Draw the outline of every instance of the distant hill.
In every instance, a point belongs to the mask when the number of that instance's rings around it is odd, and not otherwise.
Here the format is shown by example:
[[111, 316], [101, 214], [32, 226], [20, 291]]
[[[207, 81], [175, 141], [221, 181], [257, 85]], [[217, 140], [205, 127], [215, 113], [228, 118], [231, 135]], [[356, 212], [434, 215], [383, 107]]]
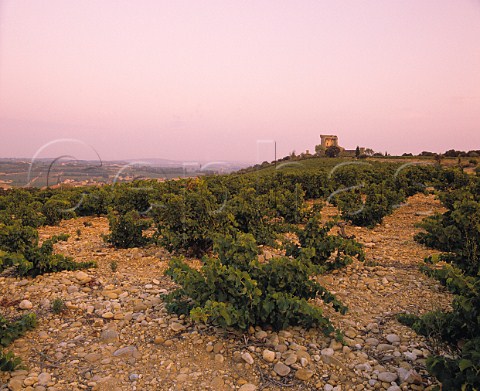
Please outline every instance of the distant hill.
[[193, 169], [195, 166], [200, 171], [230, 172], [239, 170], [251, 166], [252, 164], [248, 162], [228, 161], [180, 161], [157, 158], [148, 158], [144, 159], [129, 159], [123, 160], [129, 164], [141, 166], [144, 165], [150, 165], [156, 167], [184, 167]]
[[190, 176], [201, 176], [207, 174], [227, 174], [247, 167], [251, 164], [240, 162], [228, 162], [218, 161], [214, 162], [178, 161], [157, 158], [117, 160], [113, 161], [75, 160], [48, 158], [37, 158], [33, 163], [31, 159], [23, 158], [16, 159], [8, 158], [0, 159], [0, 188], [27, 186], [40, 187], [67, 184], [72, 186], [101, 184], [116, 181], [129, 181], [137, 179], [156, 179], [160, 180]]

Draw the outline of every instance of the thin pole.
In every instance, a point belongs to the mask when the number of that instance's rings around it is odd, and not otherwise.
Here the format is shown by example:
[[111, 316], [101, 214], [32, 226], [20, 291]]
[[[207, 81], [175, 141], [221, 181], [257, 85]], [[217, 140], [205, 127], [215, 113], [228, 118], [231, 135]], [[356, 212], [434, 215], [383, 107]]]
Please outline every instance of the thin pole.
[[277, 146], [276, 141], [274, 142], [275, 148], [275, 169], [277, 166]]

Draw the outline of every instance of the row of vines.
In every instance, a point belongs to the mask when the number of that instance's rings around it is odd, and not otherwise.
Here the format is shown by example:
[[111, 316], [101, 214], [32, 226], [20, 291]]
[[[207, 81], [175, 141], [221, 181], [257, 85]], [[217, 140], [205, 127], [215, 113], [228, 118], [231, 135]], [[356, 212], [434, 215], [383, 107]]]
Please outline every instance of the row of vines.
[[436, 278], [455, 295], [451, 311], [434, 311], [420, 317], [409, 314], [399, 316], [400, 321], [412, 327], [417, 332], [438, 341], [442, 347], [441, 352], [428, 358], [427, 362], [428, 370], [442, 382], [443, 390], [466, 390], [471, 391], [480, 389], [480, 176], [453, 175], [449, 172], [450, 180], [438, 185], [439, 197], [447, 212], [426, 218], [420, 225], [425, 231], [416, 235], [415, 239], [419, 242], [443, 252], [438, 256], [429, 256], [421, 269], [426, 273]]

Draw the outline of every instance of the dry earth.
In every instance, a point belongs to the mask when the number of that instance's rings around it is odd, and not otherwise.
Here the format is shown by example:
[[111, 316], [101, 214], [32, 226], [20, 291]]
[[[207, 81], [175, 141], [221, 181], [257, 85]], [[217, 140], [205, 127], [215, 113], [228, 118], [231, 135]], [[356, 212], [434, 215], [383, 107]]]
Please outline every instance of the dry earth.
[[[23, 300], [29, 300], [39, 319], [38, 327], [12, 345], [12, 350], [23, 359], [27, 369], [0, 375], [0, 389], [40, 391], [81, 390], [280, 390], [418, 390], [429, 389], [435, 382], [425, 370], [425, 358], [437, 348], [396, 321], [394, 315], [404, 311], [420, 314], [438, 308], [448, 308], [451, 298], [436, 282], [418, 271], [418, 262], [433, 252], [413, 242], [414, 225], [426, 215], [442, 209], [433, 196], [416, 195], [373, 230], [347, 226], [347, 232], [366, 245], [367, 262], [356, 262], [344, 269], [318, 279], [350, 308], [344, 317], [329, 308], [325, 310], [335, 324], [345, 331], [346, 347], [314, 330], [306, 330], [296, 327], [278, 333], [257, 329], [244, 336], [204, 326], [196, 326], [165, 312], [160, 295], [172, 289], [173, 285], [163, 274], [170, 256], [162, 248], [115, 250], [104, 243], [101, 236], [109, 231], [106, 218], [81, 218], [63, 222], [57, 227], [46, 227], [41, 230], [42, 239], [61, 233], [71, 234], [68, 242], [57, 244], [56, 251], [75, 257], [79, 261], [96, 259], [98, 268], [80, 272], [65, 272], [21, 280], [6, 276], [0, 277], [0, 303], [3, 313], [14, 317], [23, 312], [18, 305]], [[51, 312], [52, 301], [57, 298], [64, 300], [69, 310], [61, 314]], [[111, 262], [117, 262], [117, 272], [112, 271]], [[333, 208], [326, 208], [325, 215], [334, 213]], [[198, 260], [191, 260], [192, 264], [199, 266]]]

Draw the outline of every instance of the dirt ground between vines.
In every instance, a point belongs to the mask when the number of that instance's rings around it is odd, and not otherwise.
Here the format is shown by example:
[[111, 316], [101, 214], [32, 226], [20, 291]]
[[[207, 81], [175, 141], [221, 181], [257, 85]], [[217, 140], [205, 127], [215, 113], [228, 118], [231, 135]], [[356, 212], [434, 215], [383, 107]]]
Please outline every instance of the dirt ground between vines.
[[[347, 227], [347, 232], [366, 245], [366, 262], [357, 262], [331, 274], [318, 277], [319, 281], [334, 293], [350, 309], [345, 316], [326, 308], [325, 312], [335, 325], [345, 332], [346, 346], [341, 346], [318, 331], [294, 327], [279, 333], [258, 329], [244, 335], [201, 325], [193, 325], [186, 319], [180, 319], [166, 313], [160, 296], [175, 287], [163, 274], [171, 257], [164, 249], [157, 247], [116, 250], [104, 243], [101, 236], [108, 233], [107, 218], [82, 218], [66, 221], [55, 227], [45, 227], [40, 230], [41, 239], [65, 232], [70, 235], [68, 242], [56, 244], [56, 251], [73, 257], [78, 261], [96, 260], [98, 267], [83, 272], [64, 272], [21, 280], [10, 276], [0, 276], [0, 302], [2, 314], [17, 316], [27, 311], [19, 308], [21, 300], [28, 300], [38, 317], [38, 327], [9, 347], [24, 361], [25, 369], [0, 375], [0, 389], [39, 391], [72, 390], [281, 390], [417, 390], [430, 389], [436, 382], [425, 370], [425, 358], [438, 348], [396, 321], [395, 314], [402, 312], [421, 314], [431, 310], [448, 308], [452, 298], [436, 281], [418, 271], [419, 262], [434, 252], [414, 242], [415, 225], [427, 215], [443, 210], [433, 196], [415, 195], [374, 229]], [[51, 312], [54, 299], [63, 299], [68, 310], [58, 314]], [[323, 212], [324, 217], [336, 214], [335, 207], [326, 207]], [[199, 260], [188, 260], [193, 266], [200, 266]]]

